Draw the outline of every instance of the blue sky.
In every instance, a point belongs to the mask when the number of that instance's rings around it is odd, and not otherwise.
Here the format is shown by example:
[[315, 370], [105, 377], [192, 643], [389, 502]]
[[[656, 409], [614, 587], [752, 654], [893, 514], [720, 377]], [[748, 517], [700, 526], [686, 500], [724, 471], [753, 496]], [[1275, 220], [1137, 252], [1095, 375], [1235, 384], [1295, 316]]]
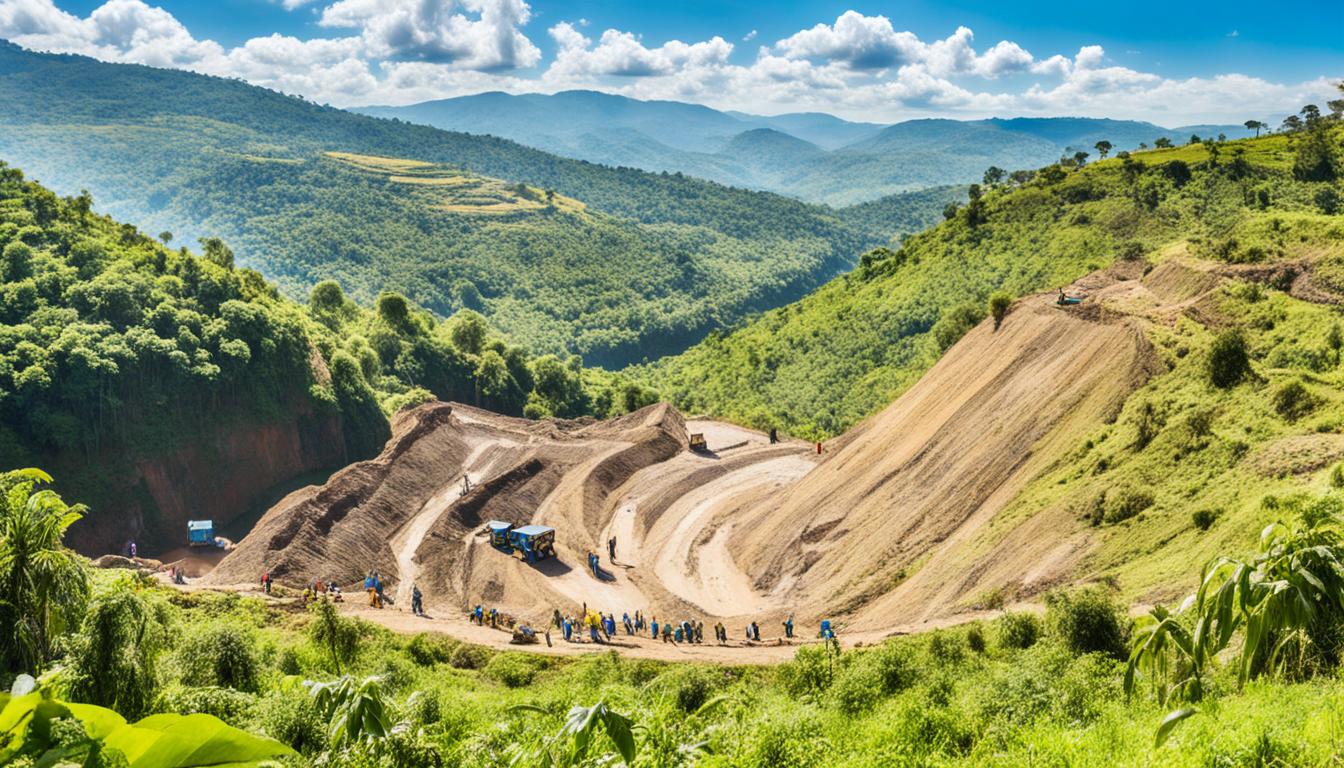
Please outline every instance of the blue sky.
[[1165, 124], [1279, 116], [1305, 102], [1331, 99], [1332, 82], [1344, 76], [1344, 2], [1295, 2], [1289, 11], [1267, 2], [1173, 3], [1092, 11], [1061, 1], [771, 2], [614, 2], [607, 0], [196, 0], [0, 0], [0, 35], [30, 47], [242, 77], [252, 82], [335, 104], [400, 103], [492, 90], [533, 91], [592, 88], [643, 98], [667, 98], [764, 113], [811, 110], [880, 121], [932, 115], [959, 117], [1066, 114], [1148, 119]]

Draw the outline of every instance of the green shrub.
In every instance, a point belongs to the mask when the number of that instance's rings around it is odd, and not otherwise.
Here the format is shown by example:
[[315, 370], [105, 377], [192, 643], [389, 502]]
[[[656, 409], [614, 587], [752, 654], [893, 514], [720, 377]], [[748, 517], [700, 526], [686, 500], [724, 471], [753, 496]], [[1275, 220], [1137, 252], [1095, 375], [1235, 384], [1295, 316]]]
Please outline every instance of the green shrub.
[[1280, 416], [1289, 421], [1295, 421], [1311, 412], [1320, 402], [1299, 380], [1294, 380], [1281, 385], [1274, 393], [1272, 399], [1275, 410]]
[[256, 700], [252, 695], [224, 687], [194, 687], [172, 686], [161, 691], [155, 703], [156, 712], [186, 714], [209, 714], [231, 725], [243, 727], [251, 717]]
[[1195, 511], [1192, 515], [1192, 521], [1195, 527], [1202, 531], [1207, 531], [1216, 520], [1219, 515], [1217, 510], [1209, 508], [1203, 508]]
[[1330, 485], [1334, 488], [1339, 489], [1344, 488], [1344, 461], [1335, 465], [1331, 471], [1330, 476]]
[[663, 676], [674, 687], [674, 698], [679, 709], [688, 713], [695, 712], [713, 696], [722, 681], [722, 676], [716, 676], [712, 670], [693, 666], [671, 672]]
[[833, 655], [828, 646], [823, 644], [810, 644], [801, 646], [797, 649], [792, 660], [779, 666], [778, 671], [779, 678], [786, 691], [793, 696], [816, 695], [822, 693], [830, 687], [834, 662]]
[[199, 687], [215, 686], [232, 688], [239, 691], [256, 692], [259, 679], [259, 672], [254, 643], [249, 634], [232, 624], [210, 623], [186, 637], [176, 650], [176, 661], [183, 684]]
[[875, 648], [846, 654], [831, 686], [831, 692], [838, 707], [848, 713], [856, 713], [868, 710], [882, 697], [889, 696], [912, 685], [918, 677], [917, 665], [911, 656], [908, 644], [901, 642], [888, 642]]
[[1035, 644], [1041, 633], [1041, 626], [1040, 621], [1034, 614], [1020, 612], [1006, 613], [997, 619], [996, 626], [999, 647], [1007, 649], [1024, 649], [1029, 648]]
[[457, 669], [480, 670], [490, 661], [491, 653], [488, 649], [478, 646], [471, 645], [466, 643], [462, 643], [453, 649], [448, 664]]
[[738, 743], [738, 753], [729, 764], [742, 768], [812, 768], [829, 764], [833, 750], [821, 726], [814, 717], [772, 712], [769, 716], [755, 722]]
[[1051, 631], [1065, 647], [1076, 655], [1087, 653], [1103, 653], [1120, 659], [1127, 657], [1127, 639], [1126, 622], [1120, 609], [1101, 588], [1092, 587], [1051, 593], [1046, 598], [1048, 623]]
[[277, 690], [269, 693], [256, 703], [256, 722], [263, 732], [307, 756], [312, 756], [326, 749], [328, 744], [328, 737], [324, 722], [312, 698], [306, 692], [296, 688], [291, 690]]
[[1009, 294], [1001, 292], [996, 292], [988, 299], [988, 306], [990, 314], [994, 320], [994, 329], [998, 330], [1011, 307], [1012, 303], [1012, 298]]
[[425, 726], [437, 724], [442, 720], [442, 710], [440, 698], [435, 690], [428, 691], [416, 691], [409, 697], [406, 709], [411, 722], [420, 726]]
[[1239, 328], [1230, 328], [1221, 332], [1215, 337], [1210, 352], [1207, 370], [1210, 382], [1218, 388], [1229, 388], [1240, 382], [1250, 370], [1248, 346], [1244, 335]]
[[945, 630], [936, 630], [929, 635], [927, 649], [930, 657], [936, 666], [953, 666], [963, 662], [965, 645], [956, 632]]
[[984, 318], [984, 311], [980, 305], [966, 303], [951, 308], [942, 312], [938, 320], [934, 325], [931, 332], [940, 350], [946, 351]]
[[449, 663], [455, 650], [459, 643], [446, 635], [435, 633], [422, 632], [413, 636], [406, 646], [407, 653], [414, 662], [422, 666], [428, 666], [441, 663]]
[[516, 688], [526, 686], [532, 682], [541, 666], [541, 660], [533, 655], [511, 651], [506, 651], [494, 655], [484, 666], [482, 671], [488, 677], [510, 688]]
[[982, 627], [978, 624], [974, 624], [968, 629], [966, 635], [967, 644], [971, 651], [978, 654], [983, 653], [986, 648], [986, 643]]
[[970, 718], [944, 706], [929, 706], [927, 702], [905, 702], [897, 716], [896, 737], [899, 743], [917, 745], [923, 748], [920, 752], [951, 756], [966, 755], [974, 745], [975, 736], [969, 723]]
[[278, 653], [276, 661], [276, 666], [279, 672], [284, 675], [292, 675], [296, 676], [302, 674], [302, 665], [298, 651], [293, 646], [287, 646]]
[[1110, 524], [1115, 524], [1132, 518], [1152, 506], [1155, 500], [1149, 491], [1130, 488], [1117, 490], [1106, 494], [1103, 522]]

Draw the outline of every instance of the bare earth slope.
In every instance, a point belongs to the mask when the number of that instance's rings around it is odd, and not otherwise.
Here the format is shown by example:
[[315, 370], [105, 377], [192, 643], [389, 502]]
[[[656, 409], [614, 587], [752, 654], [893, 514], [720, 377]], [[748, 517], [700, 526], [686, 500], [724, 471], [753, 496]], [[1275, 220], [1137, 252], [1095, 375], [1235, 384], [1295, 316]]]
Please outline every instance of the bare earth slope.
[[[257, 527], [206, 579], [217, 586], [252, 583], [266, 568], [280, 581], [298, 585], [317, 577], [355, 583], [369, 570], [379, 570], [403, 607], [413, 580], [432, 606], [451, 616], [479, 602], [540, 624], [557, 608], [575, 613], [584, 605], [597, 610], [725, 620], [731, 628], [756, 619], [769, 628], [792, 612], [801, 626], [826, 616], [840, 619], [850, 638], [878, 637], [891, 631], [954, 620], [990, 592], [1022, 599], [1078, 578], [1077, 565], [1091, 544], [1092, 530], [1064, 509], [1048, 508], [1007, 520], [996, 517], [1024, 486], [1077, 448], [1081, 435], [1114, 418], [1127, 396], [1158, 371], [1144, 328], [1192, 311], [1221, 278], [1196, 265], [1170, 261], [1144, 275], [1142, 264], [1124, 264], [1090, 276], [1069, 290], [1088, 294], [1079, 307], [1056, 307], [1052, 293], [1018, 301], [997, 330], [989, 320], [970, 332], [900, 400], [817, 453], [810, 444], [787, 440], [773, 445], [759, 433], [712, 421], [686, 420], [668, 405], [656, 405], [606, 423], [532, 422], [436, 402], [400, 414], [384, 454], [341, 471], [324, 486], [296, 491], [267, 513]], [[481, 529], [490, 518], [556, 527], [558, 558], [530, 566], [488, 545]], [[711, 452], [687, 452], [687, 432], [705, 433]], [[588, 550], [602, 553], [597, 576], [584, 566]], [[614, 563], [605, 552], [609, 536], [618, 540]]]

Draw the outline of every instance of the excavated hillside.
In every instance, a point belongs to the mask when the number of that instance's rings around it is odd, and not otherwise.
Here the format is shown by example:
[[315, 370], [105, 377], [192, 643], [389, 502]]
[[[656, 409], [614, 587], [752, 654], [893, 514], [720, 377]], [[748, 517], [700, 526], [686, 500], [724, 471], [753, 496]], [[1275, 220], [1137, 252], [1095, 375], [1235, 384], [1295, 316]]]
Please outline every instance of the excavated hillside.
[[[997, 516], [1025, 487], [1076, 449], [1083, 435], [1116, 418], [1127, 397], [1161, 369], [1147, 330], [1196, 313], [1223, 277], [1194, 262], [1170, 260], [1155, 268], [1133, 261], [1090, 275], [1068, 289], [1087, 296], [1079, 306], [1058, 307], [1051, 292], [1017, 301], [998, 329], [989, 319], [961, 339], [920, 382], [889, 407], [816, 453], [811, 444], [788, 440], [775, 444], [759, 433], [708, 420], [686, 420], [668, 404], [652, 406], [609, 422], [530, 422], [454, 404], [430, 403], [398, 415], [392, 439], [380, 457], [347, 467], [323, 486], [298, 491], [278, 503], [207, 579], [214, 584], [250, 584], [266, 569], [280, 582], [302, 584], [316, 577], [354, 584], [369, 570], [379, 571], [402, 603], [414, 581], [432, 605], [461, 609], [479, 602], [540, 622], [555, 608], [699, 616], [732, 622], [839, 617], [850, 632], [875, 634], [949, 617], [974, 605], [976, 595], [994, 591], [1023, 599], [1076, 578], [1095, 531], [1068, 509], [1051, 505], [1001, 524]], [[530, 566], [488, 545], [481, 527], [490, 518], [556, 527], [558, 557]], [[705, 434], [710, 451], [687, 451], [688, 432]], [[596, 576], [584, 566], [587, 551], [601, 552], [602, 571]], [[609, 536], [618, 540], [614, 563], [605, 552]]]

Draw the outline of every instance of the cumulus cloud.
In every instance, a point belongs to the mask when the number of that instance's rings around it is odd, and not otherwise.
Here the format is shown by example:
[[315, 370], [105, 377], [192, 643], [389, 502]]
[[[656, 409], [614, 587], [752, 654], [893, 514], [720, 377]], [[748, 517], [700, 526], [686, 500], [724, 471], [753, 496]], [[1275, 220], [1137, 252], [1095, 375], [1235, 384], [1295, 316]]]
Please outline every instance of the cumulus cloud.
[[0, 0], [0, 36], [31, 48], [238, 77], [260, 85], [340, 105], [408, 103], [490, 90], [550, 92], [570, 88], [591, 88], [646, 99], [676, 99], [756, 112], [825, 111], [853, 119], [890, 121], [919, 116], [970, 117], [1061, 114], [1143, 119], [1166, 124], [1235, 121], [1296, 111], [1303, 104], [1331, 96], [1334, 87], [1325, 77], [1298, 83], [1275, 83], [1240, 73], [1177, 80], [1114, 64], [1099, 45], [1084, 44], [1072, 55], [1052, 51], [1039, 56], [1008, 39], [977, 49], [973, 31], [963, 25], [941, 39], [923, 40], [912, 32], [898, 30], [887, 17], [847, 11], [830, 23], [821, 23], [743, 52], [725, 39], [647, 41], [638, 31], [614, 29], [589, 34], [587, 19], [552, 24], [547, 31], [556, 47], [548, 62], [525, 32], [533, 13], [524, 0], [321, 0], [272, 0], [290, 9], [314, 4], [319, 24], [344, 36], [305, 39], [277, 34], [253, 38], [232, 49], [196, 36], [169, 12], [140, 0], [108, 0], [83, 17], [63, 11], [51, 0]]
[[732, 44], [717, 36], [707, 41], [691, 44], [673, 40], [654, 48], [647, 47], [632, 33], [609, 29], [603, 32], [596, 46], [592, 46], [592, 41], [565, 21], [548, 30], [557, 45], [556, 58], [546, 72], [546, 78], [557, 81], [586, 77], [618, 76], [623, 77], [644, 77], [675, 74], [688, 69], [706, 69], [724, 66], [733, 50]]
[[323, 10], [319, 23], [324, 27], [358, 29], [369, 55], [394, 60], [415, 60], [454, 65], [464, 69], [497, 70], [532, 67], [539, 62], [542, 53], [519, 28], [530, 20], [530, 7], [521, 0], [355, 0], [339, 0]]

